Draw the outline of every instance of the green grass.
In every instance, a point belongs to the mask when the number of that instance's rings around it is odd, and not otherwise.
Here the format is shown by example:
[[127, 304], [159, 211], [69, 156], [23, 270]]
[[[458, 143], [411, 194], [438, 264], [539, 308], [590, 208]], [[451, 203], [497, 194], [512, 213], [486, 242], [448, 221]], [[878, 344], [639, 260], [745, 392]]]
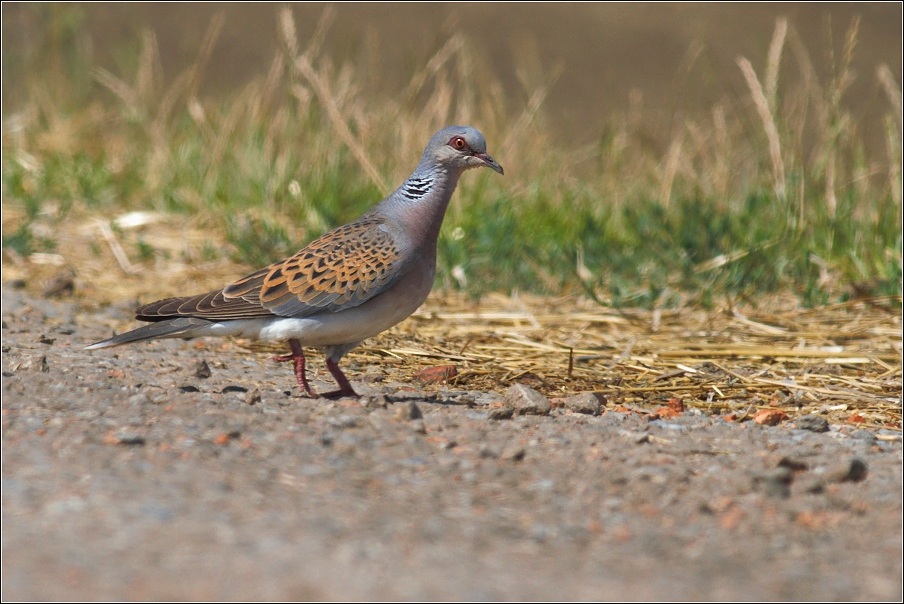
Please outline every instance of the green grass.
[[[329, 229], [353, 219], [380, 199], [386, 182], [393, 189], [416, 164], [428, 136], [445, 124], [469, 122], [485, 131], [491, 153], [507, 168], [504, 179], [488, 172], [466, 174], [446, 218], [439, 245], [438, 286], [464, 289], [476, 296], [490, 291], [583, 292], [604, 304], [649, 307], [693, 303], [711, 306], [724, 296], [755, 302], [764, 293], [792, 291], [804, 305], [824, 304], [856, 295], [900, 295], [902, 284], [900, 121], [887, 118], [889, 157], [866, 157], [854, 121], [843, 106], [845, 62], [818, 98], [808, 85], [778, 91], [757, 110], [756, 82], [749, 97], [712, 108], [713, 118], [676, 127], [671, 150], [656, 151], [623, 119], [615, 117], [594, 147], [573, 150], [556, 143], [541, 107], [505, 100], [497, 83], [468, 69], [467, 44], [414, 74], [408, 94], [392, 99], [357, 88], [354, 68], [335, 68], [312, 47], [301, 52], [287, 20], [282, 29], [283, 49], [269, 73], [228, 100], [200, 99], [194, 96], [204, 57], [166, 88], [155, 69], [153, 37], [123, 56], [135, 56], [131, 72], [121, 77], [95, 70], [78, 60], [24, 82], [27, 100], [3, 117], [2, 206], [18, 218], [3, 221], [2, 250], [22, 255], [53, 249], [53, 237], [33, 235], [31, 226], [39, 219], [62, 234], [77, 214], [111, 218], [125, 211], [143, 209], [189, 217], [201, 214], [229, 245], [204, 247], [202, 261], [226, 257], [253, 267], [280, 259]], [[133, 262], [150, 261], [156, 251], [142, 239], [129, 252]], [[800, 99], [824, 108], [821, 118], [796, 113]], [[291, 67], [300, 52], [312, 64], [311, 72]], [[856, 28], [851, 27], [844, 57], [854, 51]], [[805, 145], [801, 132], [815, 133], [816, 143]], [[213, 44], [218, 30], [215, 22], [204, 44]], [[771, 120], [778, 138], [771, 141], [766, 124]]]

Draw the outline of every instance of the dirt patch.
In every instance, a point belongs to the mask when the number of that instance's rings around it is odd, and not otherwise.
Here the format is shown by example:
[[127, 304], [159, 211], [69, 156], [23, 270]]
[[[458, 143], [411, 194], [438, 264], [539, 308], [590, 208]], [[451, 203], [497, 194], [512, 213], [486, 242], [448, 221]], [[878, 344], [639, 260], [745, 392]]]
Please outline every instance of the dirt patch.
[[[728, 381], [732, 371], [750, 380], [761, 378], [740, 363], [823, 377], [795, 385], [885, 397], [886, 408], [871, 399], [845, 399], [866, 422], [843, 421], [819, 403], [762, 405], [790, 416], [773, 427], [739, 415], [729, 420], [695, 394], [700, 376], [687, 371], [658, 380], [681, 388], [654, 395], [619, 392], [618, 373], [625, 379], [646, 363], [650, 381], [668, 373], [663, 355], [641, 359], [646, 340], [639, 336], [624, 358], [621, 339], [596, 352], [612, 364], [595, 401], [567, 398], [589, 388], [588, 364], [556, 348], [562, 382], [552, 382], [539, 355], [522, 375], [497, 373], [508, 357], [475, 346], [526, 347], [497, 336], [491, 317], [480, 335], [463, 336], [441, 317], [443, 300], [349, 359], [346, 367], [361, 400], [315, 401], [299, 396], [288, 369], [230, 341], [163, 342], [89, 353], [81, 348], [129, 322], [128, 306], [83, 313], [70, 303], [41, 300], [3, 290], [3, 599], [649, 599], [898, 599], [902, 598], [902, 443], [893, 423], [893, 397], [900, 399], [900, 361], [863, 352], [890, 366], [898, 390], [885, 390], [880, 363], [827, 363], [823, 358], [794, 366], [794, 356], [733, 360], [723, 369], [691, 368]], [[553, 398], [546, 415], [521, 415], [508, 387], [518, 382]], [[444, 383], [415, 379], [423, 360], [458, 368]], [[545, 325], [541, 309], [528, 304], [521, 326]], [[315, 363], [314, 388], [330, 389], [327, 373]], [[827, 380], [851, 377], [873, 364], [856, 387]], [[859, 354], [855, 338], [844, 341], [843, 359]], [[423, 331], [428, 323], [447, 326], [446, 337]], [[859, 323], [876, 330], [866, 309]], [[492, 355], [494, 360], [467, 359], [467, 355]], [[901, 332], [893, 317], [883, 324]]]

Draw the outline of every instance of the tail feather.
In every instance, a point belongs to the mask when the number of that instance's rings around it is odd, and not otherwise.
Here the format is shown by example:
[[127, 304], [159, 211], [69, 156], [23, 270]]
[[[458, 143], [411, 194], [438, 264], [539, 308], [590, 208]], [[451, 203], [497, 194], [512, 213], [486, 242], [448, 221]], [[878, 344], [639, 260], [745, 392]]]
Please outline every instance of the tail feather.
[[86, 350], [102, 349], [144, 340], [172, 337], [191, 337], [189, 332], [202, 327], [213, 325], [213, 321], [189, 317], [182, 317], [173, 319], [155, 322], [124, 333], [86, 347]]

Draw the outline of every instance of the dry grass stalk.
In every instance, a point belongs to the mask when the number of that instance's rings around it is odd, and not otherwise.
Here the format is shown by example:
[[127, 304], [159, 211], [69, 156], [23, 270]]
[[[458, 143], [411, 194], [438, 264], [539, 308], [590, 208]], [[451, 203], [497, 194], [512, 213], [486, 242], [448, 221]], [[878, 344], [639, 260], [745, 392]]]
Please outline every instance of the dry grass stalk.
[[773, 167], [775, 192], [782, 199], [786, 199], [785, 186], [785, 176], [784, 163], [782, 157], [779, 136], [774, 117], [762, 87], [750, 62], [745, 57], [738, 57], [737, 62], [746, 80], [751, 92], [752, 99], [762, 122], [769, 146], [769, 152]]
[[901, 180], [901, 139], [899, 135], [900, 131], [895, 128], [894, 119], [890, 115], [886, 121], [886, 139], [888, 158], [889, 182], [892, 199], [896, 206], [900, 209], [902, 201]]
[[825, 172], [826, 202], [827, 211], [830, 218], [834, 219], [837, 209], [837, 199], [835, 191], [836, 152], [833, 145], [829, 152]]
[[899, 129], [904, 131], [904, 103], [902, 103], [902, 92], [900, 86], [896, 83], [893, 75], [887, 64], [883, 63], [877, 69], [877, 76], [893, 109], [895, 117], [897, 118]]
[[196, 59], [189, 69], [189, 75], [186, 87], [186, 95], [188, 99], [197, 96], [197, 92], [201, 79], [201, 75], [211, 55], [225, 23], [225, 13], [221, 12], [214, 16], [202, 40], [201, 46]]
[[661, 203], [664, 207], [668, 208], [670, 204], [673, 182], [682, 156], [682, 150], [684, 138], [682, 132], [679, 132], [673, 139], [668, 152], [665, 166], [663, 172], [663, 179], [660, 194]]
[[238, 127], [242, 116], [248, 108], [259, 96], [253, 86], [248, 86], [231, 106], [224, 120], [218, 125], [216, 135], [207, 157], [207, 173], [203, 184], [202, 193], [205, 198], [212, 198], [219, 176], [221, 160], [229, 145], [230, 139]]
[[860, 20], [860, 16], [855, 16], [852, 20], [850, 25], [846, 34], [842, 55], [842, 60], [841, 73], [836, 86], [835, 95], [836, 93], [835, 103], [840, 106], [841, 97], [853, 81], [855, 75], [851, 69], [854, 50], [856, 46], [858, 36]]
[[130, 262], [126, 254], [109, 225], [105, 222], [98, 220], [96, 224], [98, 231], [110, 247], [111, 251], [120, 267], [126, 275], [135, 275], [140, 271]]
[[539, 112], [546, 98], [551, 87], [558, 78], [562, 71], [562, 67], [558, 66], [545, 84], [539, 86], [533, 91], [527, 104], [516, 122], [511, 128], [503, 142], [502, 147], [503, 151], [502, 155], [510, 154], [521, 137], [526, 130], [535, 119]]
[[306, 56], [302, 55], [295, 59], [294, 65], [297, 70], [310, 84], [323, 107], [326, 111], [337, 133], [351, 151], [371, 180], [375, 184], [382, 194], [388, 194], [389, 188], [376, 167], [370, 160], [363, 145], [355, 138], [341, 114], [330, 88], [328, 80], [315, 70], [308, 60]]
[[803, 77], [803, 91], [808, 105], [813, 105], [816, 113], [816, 121], [820, 131], [828, 125], [828, 111], [825, 99], [825, 95], [820, 85], [818, 76], [810, 58], [809, 53], [795, 30], [792, 27], [789, 31], [789, 40], [798, 65], [799, 70]]
[[[322, 38], [315, 35], [309, 48], [304, 54], [290, 57], [290, 61], [296, 72], [305, 78], [311, 86], [321, 105], [325, 109], [336, 132], [351, 151], [371, 180], [384, 196], [390, 190], [380, 173], [370, 159], [362, 143], [353, 135], [339, 109], [339, 104], [327, 78], [313, 67], [311, 60], [318, 53]], [[292, 22], [291, 12], [286, 7], [280, 15], [287, 49], [297, 48], [297, 42], [294, 37], [294, 23], [289, 27], [288, 23]], [[318, 27], [318, 32], [327, 28], [331, 18], [329, 12], [325, 12], [320, 22], [323, 27]]]
[[460, 54], [465, 42], [460, 35], [453, 35], [431, 58], [425, 66], [414, 75], [405, 90], [401, 96], [403, 105], [411, 102], [414, 98], [423, 88], [430, 77], [435, 77], [448, 61]]
[[776, 95], [778, 87], [778, 78], [782, 52], [788, 28], [787, 18], [777, 18], [773, 37], [769, 48], [765, 79], [765, 95], [769, 106], [772, 112], [775, 112], [776, 102]]

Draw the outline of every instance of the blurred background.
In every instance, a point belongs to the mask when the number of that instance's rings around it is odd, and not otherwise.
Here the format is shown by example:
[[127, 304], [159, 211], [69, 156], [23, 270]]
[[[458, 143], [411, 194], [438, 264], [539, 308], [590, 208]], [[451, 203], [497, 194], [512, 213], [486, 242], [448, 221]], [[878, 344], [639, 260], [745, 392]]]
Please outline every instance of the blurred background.
[[464, 179], [447, 217], [440, 244], [438, 285], [478, 296], [491, 291], [581, 294], [607, 305], [646, 306], [711, 305], [724, 297], [753, 302], [763, 293], [793, 293], [804, 305], [901, 292], [901, 147], [902, 13], [900, 4], [297, 4], [3, 4], [3, 279], [39, 291], [60, 274], [72, 276], [72, 294], [95, 301], [169, 294], [184, 280], [199, 289], [287, 255], [318, 235], [359, 215], [409, 174], [432, 132], [451, 122], [480, 127], [507, 175], [475, 174]]

